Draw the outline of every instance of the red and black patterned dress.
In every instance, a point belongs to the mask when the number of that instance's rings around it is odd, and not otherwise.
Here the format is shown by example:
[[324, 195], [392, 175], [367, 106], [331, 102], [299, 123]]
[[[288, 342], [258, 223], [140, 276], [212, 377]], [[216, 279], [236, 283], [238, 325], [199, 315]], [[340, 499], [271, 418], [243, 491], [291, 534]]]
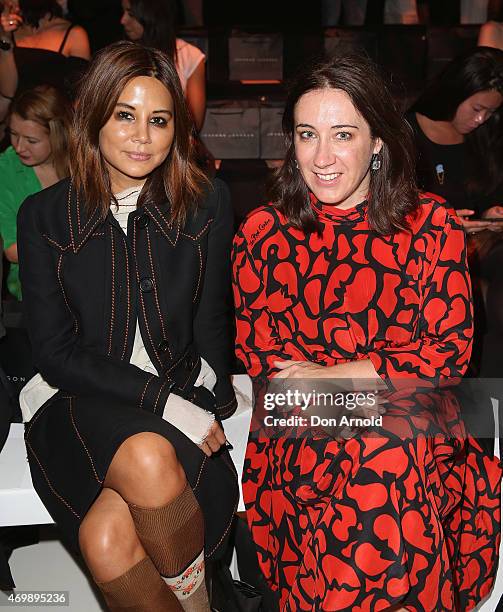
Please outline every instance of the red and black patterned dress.
[[[250, 435], [243, 475], [243, 489], [248, 521], [256, 545], [259, 564], [270, 586], [279, 592], [282, 610], [379, 611], [400, 603], [412, 611], [468, 610], [491, 590], [497, 563], [501, 469], [495, 459], [485, 456], [473, 438], [421, 435], [421, 419], [408, 418], [414, 433], [406, 443], [395, 436], [357, 437], [344, 441], [324, 437], [272, 438]], [[322, 226], [322, 235], [304, 233], [292, 227], [277, 210], [269, 206], [256, 210], [245, 220], [234, 240], [233, 265], [237, 329], [237, 355], [255, 382], [275, 375], [275, 359], [303, 360], [329, 366], [355, 359], [369, 359], [385, 381], [405, 377], [436, 383], [463, 374], [469, 361], [472, 339], [472, 308], [463, 229], [444, 207], [431, 198], [423, 197], [417, 214], [409, 218], [411, 231], [383, 238], [369, 229], [365, 202], [348, 211], [314, 204]]]

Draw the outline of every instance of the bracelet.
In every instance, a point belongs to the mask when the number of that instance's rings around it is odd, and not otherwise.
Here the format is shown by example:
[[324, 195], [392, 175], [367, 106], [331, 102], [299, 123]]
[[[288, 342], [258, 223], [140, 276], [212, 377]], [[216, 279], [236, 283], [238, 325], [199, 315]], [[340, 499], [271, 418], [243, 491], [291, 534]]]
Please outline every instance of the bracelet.
[[10, 40], [9, 40], [3, 36], [7, 33], [4, 32], [3, 35], [0, 35], [0, 50], [4, 51], [8, 51], [12, 49], [14, 41], [12, 31], [10, 35]]

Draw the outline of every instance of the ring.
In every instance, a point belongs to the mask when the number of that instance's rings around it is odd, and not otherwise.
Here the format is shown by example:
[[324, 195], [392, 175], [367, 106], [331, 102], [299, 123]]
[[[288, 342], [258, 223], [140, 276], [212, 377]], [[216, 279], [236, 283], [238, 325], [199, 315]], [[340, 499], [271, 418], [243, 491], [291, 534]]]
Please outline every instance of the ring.
[[9, 25], [14, 25], [15, 23], [15, 21], [13, 20], [9, 20]]

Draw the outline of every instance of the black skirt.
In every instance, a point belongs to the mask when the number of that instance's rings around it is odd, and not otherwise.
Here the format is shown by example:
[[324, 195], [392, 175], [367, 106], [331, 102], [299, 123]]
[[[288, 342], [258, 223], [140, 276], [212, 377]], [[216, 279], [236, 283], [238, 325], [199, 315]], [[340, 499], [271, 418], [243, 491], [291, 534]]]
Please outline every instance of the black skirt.
[[72, 549], [79, 551], [78, 534], [80, 525], [88, 510], [101, 491], [108, 468], [119, 446], [130, 436], [143, 432], [152, 432], [163, 436], [173, 445], [188, 481], [202, 510], [205, 521], [205, 556], [210, 559], [216, 559], [223, 553], [237, 507], [239, 496], [237, 475], [227, 448], [209, 458], [181, 432], [160, 417], [140, 409], [125, 407], [107, 399], [73, 397], [59, 392], [40, 408], [26, 426], [25, 437], [33, 485], [39, 496], [60, 530], [62, 537]]

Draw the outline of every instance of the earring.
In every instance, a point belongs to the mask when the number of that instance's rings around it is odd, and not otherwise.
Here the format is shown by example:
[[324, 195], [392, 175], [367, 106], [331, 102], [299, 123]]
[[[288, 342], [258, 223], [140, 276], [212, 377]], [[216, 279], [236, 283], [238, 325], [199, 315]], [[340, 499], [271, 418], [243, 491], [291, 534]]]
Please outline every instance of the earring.
[[372, 155], [372, 157], [371, 166], [372, 170], [379, 170], [381, 167], [381, 161], [377, 153], [376, 153]]
[[296, 159], [295, 161], [295, 165], [296, 169], [299, 169], [298, 161]]

